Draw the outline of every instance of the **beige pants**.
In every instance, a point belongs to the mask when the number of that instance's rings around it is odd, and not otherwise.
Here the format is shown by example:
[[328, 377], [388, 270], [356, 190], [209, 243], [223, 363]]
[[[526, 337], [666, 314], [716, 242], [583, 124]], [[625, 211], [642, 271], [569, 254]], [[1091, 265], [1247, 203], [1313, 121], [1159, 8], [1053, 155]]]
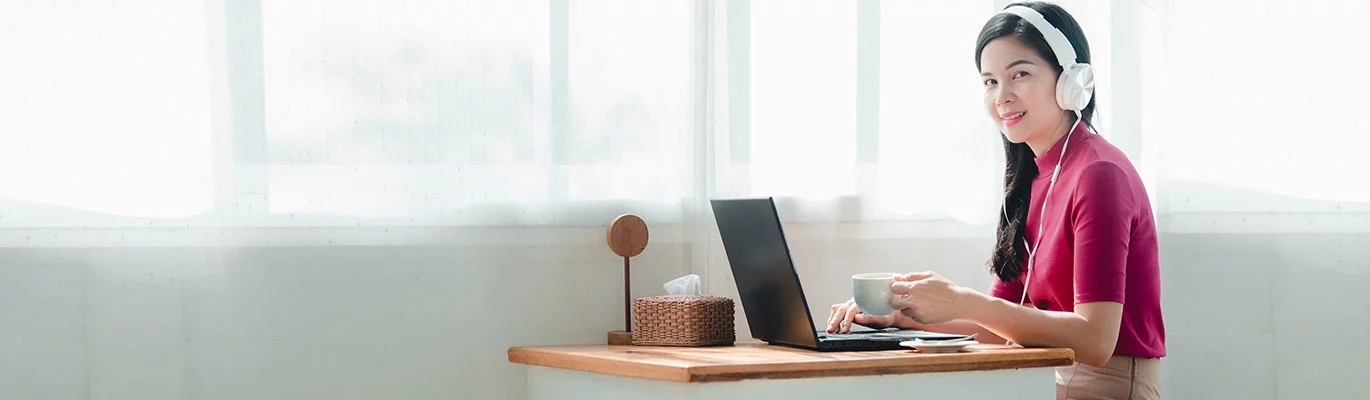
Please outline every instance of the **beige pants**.
[[1076, 399], [1082, 400], [1091, 399], [1159, 399], [1160, 359], [1123, 356], [1114, 355], [1103, 367], [1095, 367], [1087, 364], [1077, 363], [1071, 366], [1058, 367], [1056, 372], [1057, 400]]

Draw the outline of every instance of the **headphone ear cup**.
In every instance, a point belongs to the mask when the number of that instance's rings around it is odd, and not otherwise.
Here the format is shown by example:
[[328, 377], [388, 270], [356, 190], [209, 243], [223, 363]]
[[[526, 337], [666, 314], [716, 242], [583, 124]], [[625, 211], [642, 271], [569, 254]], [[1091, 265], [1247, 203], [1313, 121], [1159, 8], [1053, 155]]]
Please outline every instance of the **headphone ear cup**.
[[1089, 104], [1095, 85], [1092, 67], [1088, 64], [1074, 64], [1065, 68], [1059, 77], [1056, 90], [1058, 106], [1065, 110], [1072, 111], [1080, 111]]

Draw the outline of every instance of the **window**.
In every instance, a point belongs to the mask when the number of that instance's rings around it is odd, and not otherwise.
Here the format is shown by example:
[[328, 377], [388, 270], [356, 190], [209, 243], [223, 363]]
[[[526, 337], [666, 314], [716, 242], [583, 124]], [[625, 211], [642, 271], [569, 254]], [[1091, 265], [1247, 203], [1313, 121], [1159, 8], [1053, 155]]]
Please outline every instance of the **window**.
[[57, 0], [15, 4], [0, 15], [0, 80], [0, 125], [0, 198], [5, 226], [89, 226], [141, 218], [181, 218], [209, 212], [214, 202], [214, 162], [207, 32], [204, 3], [166, 0], [119, 3]]
[[270, 213], [356, 217], [359, 224], [473, 224], [552, 223], [574, 217], [572, 207], [622, 199], [647, 202], [648, 208], [661, 209], [678, 202], [690, 187], [693, 97], [692, 3], [661, 4], [626, 1], [444, 1], [388, 2], [266, 1], [262, 2], [265, 126], [269, 168], [267, 195]]
[[1357, 118], [1362, 108], [1360, 98], [1369, 86], [1362, 77], [1370, 72], [1370, 47], [1360, 43], [1356, 26], [1370, 14], [1370, 7], [1357, 3], [1259, 1], [1230, 6], [1205, 2], [1171, 2], [1159, 12], [1165, 23], [1164, 56], [1170, 93], [1184, 93], [1156, 103], [1166, 128], [1156, 132], [1159, 170], [1167, 192], [1163, 206], [1168, 212], [1221, 213], [1370, 212], [1370, 168], [1366, 168], [1363, 153], [1370, 142]]

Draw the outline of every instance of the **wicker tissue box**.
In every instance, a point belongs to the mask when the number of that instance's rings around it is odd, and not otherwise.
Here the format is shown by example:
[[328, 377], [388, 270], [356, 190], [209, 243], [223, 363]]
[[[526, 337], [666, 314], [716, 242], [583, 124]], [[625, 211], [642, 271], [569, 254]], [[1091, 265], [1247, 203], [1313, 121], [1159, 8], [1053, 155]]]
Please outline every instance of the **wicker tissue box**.
[[735, 341], [734, 318], [734, 305], [732, 299], [718, 296], [688, 296], [670, 295], [638, 298], [632, 302], [632, 344], [637, 345], [680, 346], [700, 346], [731, 345]]

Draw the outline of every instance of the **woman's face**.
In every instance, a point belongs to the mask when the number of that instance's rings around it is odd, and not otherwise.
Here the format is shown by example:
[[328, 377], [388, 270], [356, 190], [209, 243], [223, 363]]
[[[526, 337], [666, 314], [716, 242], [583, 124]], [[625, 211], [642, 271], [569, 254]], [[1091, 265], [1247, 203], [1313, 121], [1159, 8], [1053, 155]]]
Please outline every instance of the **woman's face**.
[[1032, 144], [1044, 140], [1050, 140], [1053, 130], [1059, 126], [1065, 116], [1055, 99], [1055, 90], [1058, 74], [1048, 62], [1014, 36], [1006, 36], [990, 41], [981, 52], [981, 77], [984, 90], [984, 104], [992, 120], [1011, 142]]

